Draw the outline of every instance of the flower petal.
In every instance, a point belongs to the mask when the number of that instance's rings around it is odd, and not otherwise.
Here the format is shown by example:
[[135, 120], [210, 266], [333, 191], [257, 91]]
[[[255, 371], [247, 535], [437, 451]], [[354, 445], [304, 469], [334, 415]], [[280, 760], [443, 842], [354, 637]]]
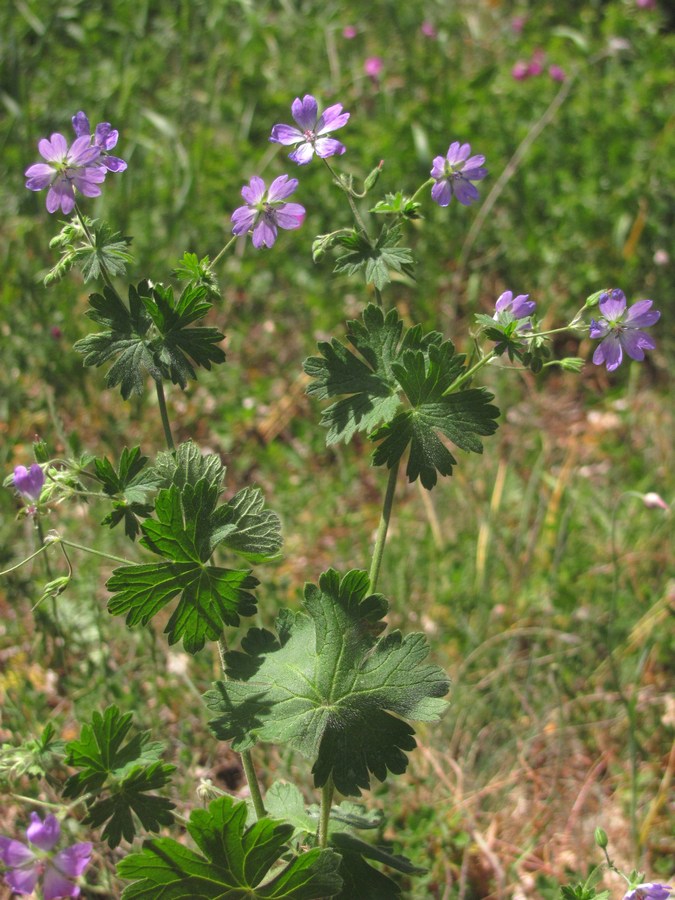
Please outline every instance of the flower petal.
[[609, 320], [615, 320], [621, 317], [626, 307], [626, 298], [622, 291], [615, 289], [600, 297], [599, 304], [599, 308], [603, 316]]
[[319, 158], [325, 158], [336, 155], [342, 155], [345, 151], [345, 146], [337, 139], [323, 137], [316, 140], [314, 147], [316, 154]]
[[13, 891], [19, 894], [33, 894], [39, 877], [39, 870], [37, 865], [30, 868], [14, 869], [6, 872], [4, 876], [7, 883]]
[[462, 145], [458, 142], [453, 142], [450, 146], [446, 155], [447, 161], [452, 165], [465, 161], [469, 155], [471, 150], [470, 144], [466, 143]]
[[50, 140], [44, 139], [40, 140], [38, 144], [38, 148], [41, 156], [48, 161], [62, 162], [67, 153], [68, 147], [65, 137], [58, 133], [53, 133]]
[[593, 339], [600, 339], [605, 337], [609, 332], [609, 324], [602, 318], [598, 321], [591, 319], [589, 331], [589, 336]]
[[266, 188], [265, 182], [258, 176], [253, 176], [250, 180], [249, 185], [245, 185], [241, 190], [241, 194], [244, 200], [250, 204], [256, 204], [260, 202], [265, 194]]
[[299, 228], [303, 223], [306, 213], [305, 208], [299, 204], [293, 203], [287, 203], [275, 211], [275, 220], [278, 226], [286, 230], [293, 230]]
[[277, 233], [276, 227], [266, 216], [262, 216], [254, 229], [252, 237], [252, 243], [256, 249], [260, 249], [264, 246], [271, 248], [276, 241]]
[[38, 163], [31, 166], [26, 170], [25, 175], [27, 177], [26, 188], [33, 190], [41, 190], [48, 186], [56, 174], [55, 170], [46, 163]]
[[271, 184], [267, 194], [267, 200], [271, 203], [282, 200], [291, 195], [296, 189], [299, 181], [295, 178], [290, 178], [285, 174], [276, 178]]
[[88, 118], [83, 111], [79, 111], [76, 115], [72, 117], [72, 122], [75, 133], [77, 137], [84, 135], [91, 135], [90, 124]]
[[350, 113], [342, 113], [342, 104], [336, 104], [324, 110], [319, 119], [314, 130], [318, 134], [328, 133], [344, 126], [350, 117]]
[[502, 293], [497, 300], [495, 306], [496, 314], [503, 311], [510, 306], [513, 300], [513, 292], [509, 290]]
[[64, 214], [68, 215], [73, 210], [75, 203], [75, 199], [72, 185], [66, 179], [62, 179], [55, 182], [51, 185], [46, 198], [46, 207], [49, 213], [53, 213], [60, 208]]
[[442, 207], [446, 207], [449, 205], [452, 195], [452, 191], [448, 179], [443, 179], [438, 181], [432, 186], [431, 193], [432, 199]]
[[593, 362], [598, 365], [602, 365], [604, 362], [608, 371], [614, 371], [621, 364], [623, 357], [623, 353], [621, 343], [617, 335], [610, 332], [596, 349], [593, 358]]
[[433, 159], [432, 165], [431, 176], [438, 179], [443, 177], [445, 169], [445, 158], [441, 156], [438, 156]]
[[284, 145], [292, 145], [304, 140], [304, 134], [295, 127], [283, 124], [278, 124], [273, 126], [269, 140]]
[[318, 113], [318, 107], [316, 99], [311, 95], [305, 95], [302, 101], [298, 98], [294, 99], [291, 109], [292, 115], [294, 119], [303, 131], [308, 130], [313, 130], [316, 124]]
[[234, 226], [232, 230], [233, 234], [238, 235], [242, 235], [247, 233], [253, 225], [258, 216], [258, 211], [247, 206], [243, 206], [236, 209], [231, 216], [231, 220]]
[[45, 871], [43, 882], [43, 896], [44, 900], [57, 900], [57, 898], [78, 897], [80, 893], [80, 888], [74, 884], [52, 865], [48, 864]]
[[93, 848], [93, 844], [89, 842], [81, 842], [73, 845], [62, 850], [53, 857], [52, 863], [61, 873], [71, 878], [80, 876], [90, 862]]
[[36, 812], [32, 812], [30, 816], [30, 823], [26, 831], [26, 836], [29, 842], [40, 849], [46, 851], [51, 851], [60, 838], [61, 829], [58, 821], [53, 814], [49, 814], [45, 817], [44, 823]]
[[311, 143], [305, 142], [297, 147], [288, 157], [299, 165], [305, 165], [310, 162], [314, 154], [314, 149]]
[[476, 201], [480, 197], [478, 190], [468, 181], [462, 178], [454, 179], [453, 185], [454, 189], [454, 193], [458, 201], [463, 205], [467, 206]]
[[120, 158], [113, 156], [105, 155], [107, 156], [101, 158], [101, 162], [110, 172], [121, 172], [127, 170], [127, 163]]
[[19, 841], [6, 838], [2, 838], [2, 842], [0, 845], [0, 858], [7, 867], [14, 868], [25, 866], [36, 858], [32, 850], [23, 843]]
[[632, 327], [640, 328], [652, 326], [659, 320], [661, 313], [656, 310], [652, 310], [653, 301], [647, 300], [641, 300], [631, 305], [625, 316], [624, 322]]

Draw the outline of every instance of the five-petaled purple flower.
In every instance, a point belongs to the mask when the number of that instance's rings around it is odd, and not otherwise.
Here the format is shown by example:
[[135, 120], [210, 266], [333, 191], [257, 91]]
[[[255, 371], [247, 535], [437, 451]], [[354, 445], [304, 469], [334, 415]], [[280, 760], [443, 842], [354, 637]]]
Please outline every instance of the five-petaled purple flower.
[[272, 182], [267, 191], [264, 180], [257, 176], [252, 177], [249, 184], [242, 187], [241, 194], [247, 205], [237, 208], [231, 216], [233, 235], [246, 235], [252, 228], [252, 242], [255, 248], [272, 247], [277, 237], [277, 228], [292, 230], [301, 227], [305, 217], [305, 208], [299, 204], [283, 202], [297, 189], [298, 180], [282, 174]]
[[33, 502], [38, 500], [45, 480], [44, 472], [38, 463], [33, 463], [29, 470], [23, 465], [16, 466], [14, 470], [13, 481], [14, 486], [19, 493], [26, 499]]
[[321, 159], [345, 153], [345, 147], [339, 140], [325, 136], [346, 124], [351, 114], [343, 112], [341, 103], [328, 107], [319, 117], [317, 101], [312, 95], [305, 95], [303, 99], [297, 98], [293, 101], [291, 109], [292, 115], [299, 128], [279, 123], [273, 127], [269, 140], [286, 146], [299, 145], [288, 155], [290, 159], [300, 165], [308, 164], [315, 153]]
[[670, 896], [672, 889], [670, 886], [659, 883], [650, 882], [648, 883], [642, 883], [637, 885], [625, 894], [623, 900], [667, 900]]
[[445, 157], [439, 156], [434, 158], [431, 174], [436, 181], [431, 190], [432, 199], [443, 207], [448, 206], [454, 193], [461, 204], [467, 206], [479, 198], [478, 190], [470, 182], [482, 180], [487, 174], [487, 170], [483, 166], [486, 157], [479, 155], [469, 156], [472, 147], [467, 143], [452, 142]]
[[535, 301], [529, 301], [529, 294], [513, 296], [513, 292], [509, 290], [502, 293], [496, 301], [494, 319], [501, 324], [507, 324], [515, 320], [526, 320], [516, 327], [516, 331], [522, 331], [531, 330], [532, 326], [528, 319], [534, 314], [536, 307]]
[[605, 364], [608, 371], [613, 371], [622, 363], [624, 350], [633, 360], [644, 360], [644, 350], [654, 349], [655, 345], [653, 338], [639, 329], [654, 325], [660, 317], [660, 312], [652, 309], [652, 301], [647, 299], [638, 301], [626, 310], [626, 295], [619, 289], [614, 289], [600, 295], [599, 308], [602, 314], [598, 321], [592, 318], [589, 333], [591, 338], [602, 340], [593, 355], [593, 363], [597, 365]]
[[101, 192], [99, 185], [104, 181], [107, 169], [100, 162], [101, 148], [91, 144], [91, 138], [89, 134], [77, 137], [70, 147], [62, 134], [54, 132], [49, 140], [43, 139], [38, 142], [39, 152], [46, 162], [32, 165], [24, 172], [27, 178], [26, 187], [30, 190], [37, 191], [49, 188], [46, 200], [47, 212], [54, 213], [60, 208], [64, 214], [69, 214], [75, 206], [74, 188], [87, 197], [99, 196]]
[[42, 875], [42, 897], [46, 900], [79, 896], [81, 889], [70, 880], [80, 876], [91, 860], [92, 843], [78, 843], [53, 854], [53, 850], [60, 838], [60, 825], [54, 815], [50, 814], [42, 821], [37, 813], [33, 812], [30, 817], [31, 821], [26, 831], [27, 844], [0, 835], [0, 859], [8, 869], [4, 874], [5, 881], [16, 894], [32, 894]]
[[[120, 133], [112, 127], [110, 123], [104, 122], [96, 126], [93, 136], [92, 145], [100, 150], [100, 163], [111, 172], [121, 172], [127, 169], [127, 163], [120, 158], [110, 155], [108, 151], [115, 147]], [[83, 111], [79, 111], [76, 115], [72, 117], [72, 122], [75, 133], [78, 138], [85, 135], [90, 136], [91, 130], [88, 118]]]

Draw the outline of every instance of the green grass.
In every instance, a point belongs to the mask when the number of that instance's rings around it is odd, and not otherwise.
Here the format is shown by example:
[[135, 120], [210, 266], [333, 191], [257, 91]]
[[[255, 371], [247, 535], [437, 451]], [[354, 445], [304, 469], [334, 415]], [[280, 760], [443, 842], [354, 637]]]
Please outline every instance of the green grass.
[[[164, 444], [153, 393], [125, 405], [71, 349], [89, 325], [82, 316], [90, 288], [73, 276], [46, 290], [40, 280], [54, 260], [48, 245], [58, 223], [44, 211], [44, 196], [23, 190], [22, 171], [37, 159], [36, 141], [53, 131], [67, 132], [78, 108], [121, 129], [119, 152], [130, 164], [86, 209], [134, 237], [132, 278], [166, 279], [184, 249], [214, 256], [229, 237], [229, 217], [249, 176], [292, 172], [283, 151], [267, 141], [272, 123], [288, 121], [291, 99], [308, 91], [351, 111], [340, 168], [361, 177], [384, 158], [380, 190], [413, 190], [427, 177], [432, 158], [458, 138], [487, 156], [489, 172], [476, 207], [440, 209], [425, 200], [424, 221], [410, 230], [419, 273], [417, 285], [397, 280], [385, 296], [408, 320], [443, 329], [467, 351], [472, 313], [489, 310], [505, 287], [532, 293], [551, 328], [561, 324], [600, 286], [620, 285], [630, 299], [651, 296], [663, 313], [649, 361], [611, 376], [588, 364], [580, 377], [553, 374], [539, 380], [492, 368], [484, 377], [502, 409], [501, 427], [480, 458], [468, 458], [428, 497], [400, 480], [380, 587], [391, 600], [390, 625], [427, 632], [434, 657], [453, 677], [452, 707], [438, 728], [422, 728], [408, 774], [376, 788], [367, 801], [389, 812], [384, 835], [430, 873], [405, 885], [405, 896], [449, 898], [552, 897], [569, 870], [581, 878], [595, 860], [593, 828], [602, 823], [618, 863], [667, 879], [673, 850], [667, 820], [673, 650], [668, 572], [673, 516], [645, 508], [629, 491], [673, 495], [672, 415], [666, 394], [672, 349], [673, 267], [654, 263], [656, 250], [670, 250], [675, 142], [672, 119], [673, 36], [660, 12], [639, 10], [632, 2], [537, 3], [520, 37], [509, 28], [517, 7], [484, 3], [370, 4], [367, 21], [360, 3], [264, 2], [91, 3], [24, 0], [0, 10], [0, 199], [5, 210], [0, 297], [3, 365], [0, 377], [0, 472], [29, 460], [35, 432], [60, 456], [83, 449], [110, 455], [138, 442], [151, 455]], [[261, 571], [259, 622], [269, 624], [280, 604], [299, 605], [302, 585], [329, 566], [367, 568], [387, 474], [369, 467], [365, 443], [326, 448], [317, 406], [302, 392], [301, 360], [360, 311], [365, 295], [358, 280], [331, 276], [331, 262], [311, 263], [311, 236], [349, 223], [349, 210], [316, 162], [300, 172], [299, 200], [309, 209], [306, 224], [261, 257], [250, 246], [227, 257], [218, 270], [224, 297], [212, 319], [227, 335], [228, 364], [168, 399], [177, 436], [220, 453], [228, 467], [227, 493], [256, 482], [285, 522], [284, 560]], [[74, 552], [76, 579], [57, 603], [66, 649], [44, 644], [30, 609], [47, 577], [40, 560], [0, 581], [0, 740], [17, 743], [52, 721], [65, 739], [75, 735], [76, 721], [114, 701], [169, 744], [168, 759], [180, 767], [174, 798], [183, 812], [193, 806], [200, 777], [237, 791], [243, 783], [236, 756], [212, 739], [198, 697], [218, 674], [217, 654], [208, 649], [189, 661], [154, 629], [131, 632], [105, 612], [108, 565]], [[574, 77], [568, 95], [500, 191], [498, 177], [554, 100], [559, 86], [546, 77], [514, 82], [510, 66], [539, 47]], [[9, 490], [0, 495], [0, 569], [31, 551], [33, 537]], [[106, 510], [92, 505], [50, 509], [45, 525], [85, 544]], [[264, 783], [289, 774], [311, 790], [304, 760], [264, 747], [255, 755]], [[96, 546], [123, 557], [135, 552], [118, 532], [99, 532]], [[362, 73], [366, 55], [383, 55], [385, 70], [377, 85]], [[27, 807], [6, 791], [7, 822], [24, 822]], [[590, 342], [569, 340], [559, 352], [590, 358]], [[469, 247], [467, 236], [492, 191], [491, 210]], [[44, 787], [24, 779], [16, 793], [54, 799]], [[108, 886], [112, 860], [101, 853], [96, 876]], [[418, 30], [423, 18], [434, 21], [439, 39], [428, 40]], [[341, 32], [352, 23], [360, 32], [351, 42]]]

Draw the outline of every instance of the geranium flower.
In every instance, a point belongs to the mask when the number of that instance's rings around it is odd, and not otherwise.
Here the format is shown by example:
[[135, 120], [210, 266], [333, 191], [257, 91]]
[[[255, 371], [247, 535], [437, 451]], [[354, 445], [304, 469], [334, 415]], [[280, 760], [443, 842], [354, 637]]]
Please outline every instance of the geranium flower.
[[637, 885], [625, 894], [623, 900], [667, 900], [672, 890], [670, 886], [658, 883], [650, 882], [648, 883], [642, 883]]
[[367, 76], [374, 80], [378, 79], [384, 68], [384, 62], [381, 57], [377, 56], [373, 57], [367, 57], [364, 61], [364, 71]]
[[[529, 295], [521, 295], [513, 296], [513, 292], [509, 290], [502, 293], [496, 302], [495, 309], [494, 320], [501, 324], [508, 324], [515, 320], [525, 320], [534, 314], [536, 307], [535, 301], [529, 301]], [[517, 326], [516, 330], [520, 331], [531, 330], [531, 323], [528, 321], [524, 321]]]
[[285, 199], [293, 193], [298, 185], [298, 180], [282, 174], [272, 182], [268, 191], [262, 178], [255, 176], [251, 177], [249, 185], [243, 187], [241, 193], [247, 205], [237, 208], [231, 216], [233, 235], [244, 235], [252, 230], [252, 244], [258, 249], [264, 246], [272, 247], [276, 239], [278, 227], [287, 230], [294, 230], [301, 226], [305, 217], [305, 208], [297, 203], [285, 203]]
[[[121, 172], [127, 169], [127, 163], [120, 158], [111, 155], [107, 152], [116, 146], [119, 136], [119, 132], [113, 129], [110, 123], [105, 122], [97, 125], [92, 138], [92, 145], [100, 149], [100, 161], [110, 172]], [[72, 119], [73, 128], [77, 137], [92, 134], [88, 118], [83, 111], [79, 111]]]
[[99, 196], [101, 192], [99, 185], [105, 180], [106, 168], [100, 164], [101, 149], [97, 146], [92, 146], [90, 136], [85, 134], [77, 138], [69, 148], [64, 136], [59, 133], [54, 133], [49, 140], [43, 138], [38, 144], [39, 152], [46, 162], [32, 165], [24, 172], [27, 178], [26, 187], [30, 190], [37, 191], [49, 188], [46, 200], [46, 209], [52, 214], [60, 208], [65, 215], [69, 214], [75, 206], [74, 188], [87, 197]]
[[471, 149], [470, 144], [462, 144], [454, 141], [450, 146], [445, 157], [439, 156], [434, 158], [431, 174], [436, 181], [431, 190], [432, 199], [443, 207], [448, 206], [453, 194], [462, 205], [469, 205], [479, 198], [478, 191], [471, 182], [482, 180], [487, 174], [487, 170], [483, 166], [486, 157], [479, 155], [469, 156]]
[[608, 371], [613, 371], [622, 363], [624, 350], [632, 359], [640, 361], [644, 359], [644, 350], [656, 348], [652, 337], [639, 329], [656, 324], [660, 317], [660, 312], [652, 309], [652, 301], [647, 299], [638, 301], [626, 310], [626, 297], [620, 289], [614, 289], [601, 295], [599, 301], [599, 309], [602, 314], [598, 321], [592, 318], [589, 333], [591, 338], [602, 340], [593, 355], [593, 363], [597, 365], [605, 364]]
[[328, 107], [319, 117], [317, 100], [311, 95], [305, 95], [303, 99], [295, 98], [291, 108], [292, 115], [299, 128], [279, 123], [273, 127], [269, 141], [289, 146], [299, 145], [288, 157], [299, 165], [308, 164], [315, 153], [320, 159], [344, 154], [346, 148], [339, 140], [325, 136], [344, 125], [350, 117], [350, 113], [343, 113], [341, 103]]
[[44, 483], [45, 477], [42, 469], [39, 464], [33, 463], [29, 470], [23, 465], [16, 466], [14, 470], [13, 480], [14, 486], [19, 493], [26, 499], [33, 502], [38, 500]]
[[4, 874], [5, 881], [14, 892], [21, 895], [32, 894], [42, 877], [42, 897], [46, 900], [79, 896], [81, 889], [70, 880], [80, 876], [91, 860], [92, 843], [78, 843], [53, 854], [53, 850], [60, 838], [60, 825], [54, 815], [48, 814], [43, 822], [38, 814], [33, 812], [30, 817], [31, 821], [26, 831], [27, 843], [0, 836], [0, 859], [8, 869]]

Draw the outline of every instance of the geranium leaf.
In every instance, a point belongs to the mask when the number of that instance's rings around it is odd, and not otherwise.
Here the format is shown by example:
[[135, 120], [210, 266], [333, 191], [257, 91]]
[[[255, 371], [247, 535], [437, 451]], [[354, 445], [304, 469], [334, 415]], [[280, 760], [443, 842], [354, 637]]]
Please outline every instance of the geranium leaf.
[[[194, 850], [169, 838], [147, 841], [140, 852], [125, 857], [118, 865], [118, 875], [133, 882], [123, 890], [123, 900], [221, 900], [283, 900], [315, 900], [332, 897], [339, 893], [342, 882], [337, 872], [341, 858], [331, 850], [314, 849], [287, 859], [287, 844], [294, 826], [265, 817], [246, 829], [247, 804], [225, 796], [212, 802], [207, 810], [193, 810], [187, 829], [199, 850]], [[282, 855], [286, 864], [280, 871], [276, 868]]]
[[441, 698], [449, 690], [449, 681], [440, 668], [423, 662], [429, 652], [424, 634], [402, 635], [396, 631], [378, 639], [388, 605], [382, 594], [368, 594], [368, 574], [354, 570], [341, 579], [334, 569], [322, 574], [318, 585], [306, 585], [303, 614], [284, 610], [277, 621], [277, 634], [252, 628], [242, 643], [243, 650], [226, 654], [228, 681], [217, 683], [206, 696], [207, 706], [219, 715], [210, 725], [221, 740], [232, 740], [235, 749], [246, 749], [259, 740], [287, 744], [312, 760], [315, 785], [322, 786], [330, 776], [341, 793], [359, 795], [362, 788], [369, 788], [371, 774], [384, 781], [388, 771], [399, 774], [407, 769], [407, 752], [415, 747], [413, 728], [402, 719], [436, 720], [447, 704]]

